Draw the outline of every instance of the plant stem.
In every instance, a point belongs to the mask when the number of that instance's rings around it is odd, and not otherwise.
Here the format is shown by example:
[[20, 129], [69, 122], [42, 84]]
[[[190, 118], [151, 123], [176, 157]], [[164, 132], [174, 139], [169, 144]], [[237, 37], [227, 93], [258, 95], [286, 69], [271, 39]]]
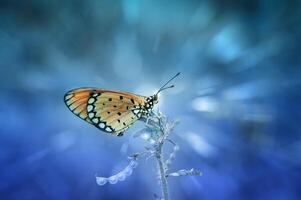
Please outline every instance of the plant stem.
[[168, 185], [165, 172], [164, 165], [164, 160], [162, 152], [163, 142], [164, 141], [160, 142], [156, 150], [156, 157], [158, 164], [158, 168], [160, 175], [161, 187], [163, 200], [167, 200], [169, 199], [168, 186]]

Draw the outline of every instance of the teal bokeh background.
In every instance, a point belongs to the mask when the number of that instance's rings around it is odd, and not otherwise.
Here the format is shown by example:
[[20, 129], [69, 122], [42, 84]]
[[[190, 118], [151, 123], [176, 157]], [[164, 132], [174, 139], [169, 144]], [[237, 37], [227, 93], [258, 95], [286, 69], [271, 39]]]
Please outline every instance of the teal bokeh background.
[[169, 118], [181, 120], [172, 137], [181, 147], [171, 170], [195, 167], [203, 172], [203, 177], [170, 178], [171, 199], [274, 199], [301, 199], [301, 166], [300, 155], [301, 151], [300, 120], [301, 114], [300, 99], [301, 71], [300, 67], [301, 5], [297, 0], [285, 1], [250, 0], [212, 1], [168, 1], [164, 0], [142, 1], [135, 0], [113, 1], [104, 0], [66, 1], [27, 0], [23, 1], [1, 1], [0, 6], [0, 162], [0, 199], [6, 200], [21, 199], [26, 200], [45, 199], [58, 200], [73, 199], [153, 199], [153, 193], [160, 193], [157, 183], [155, 163], [152, 159], [146, 162], [142, 161], [128, 179], [115, 185], [96, 186], [95, 174], [109, 176], [127, 165], [127, 155], [142, 150], [146, 143], [140, 138], [134, 139], [130, 136], [144, 124], [138, 122], [120, 139], [101, 132], [74, 116], [65, 106], [63, 100], [64, 93], [73, 88], [90, 86], [132, 92], [143, 95], [150, 95], [175, 73], [183, 73], [174, 83], [176, 87], [162, 93], [159, 107]]

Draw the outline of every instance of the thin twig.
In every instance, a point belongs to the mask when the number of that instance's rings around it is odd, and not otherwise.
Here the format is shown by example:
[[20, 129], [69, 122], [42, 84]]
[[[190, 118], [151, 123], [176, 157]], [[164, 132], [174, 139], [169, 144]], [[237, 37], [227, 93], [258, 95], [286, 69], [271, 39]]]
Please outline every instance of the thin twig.
[[167, 181], [165, 172], [164, 161], [162, 151], [163, 146], [163, 142], [161, 143], [159, 143], [159, 144], [156, 151], [156, 157], [158, 165], [158, 168], [160, 175], [161, 186], [162, 194], [164, 200], [168, 200], [169, 198], [168, 184]]
[[[179, 146], [175, 142], [168, 138], [174, 128], [178, 123], [178, 121], [169, 121], [163, 114], [158, 111], [143, 119], [145, 123], [145, 128], [135, 133], [133, 137], [141, 137], [148, 142], [148, 146], [145, 147], [145, 151], [135, 153], [129, 156], [130, 162], [127, 167], [118, 173], [109, 177], [96, 177], [98, 185], [104, 185], [107, 183], [114, 184], [119, 181], [123, 181], [127, 176], [131, 175], [133, 169], [137, 166], [137, 162], [138, 158], [142, 157], [146, 157], [146, 160], [154, 156], [157, 161], [158, 172], [160, 180], [161, 191], [162, 195], [161, 194], [160, 200], [169, 200], [169, 194], [168, 179], [169, 177], [190, 176], [201, 176], [202, 174], [200, 171], [193, 168], [189, 170], [183, 169], [170, 173], [169, 171], [169, 167], [172, 162], [175, 158], [175, 153], [179, 150]], [[169, 142], [174, 146], [173, 150], [166, 161], [164, 160], [163, 151], [165, 141]], [[159, 199], [157, 195], [155, 195], [155, 199]]]

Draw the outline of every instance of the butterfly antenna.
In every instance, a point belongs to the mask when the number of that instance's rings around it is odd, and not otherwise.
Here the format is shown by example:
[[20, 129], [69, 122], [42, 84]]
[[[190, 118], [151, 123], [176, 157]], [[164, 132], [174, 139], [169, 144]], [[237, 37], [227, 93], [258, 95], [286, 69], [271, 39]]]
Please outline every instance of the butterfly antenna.
[[165, 87], [167, 85], [174, 79], [181, 74], [179, 73], [181, 72], [178, 73], [175, 75], [169, 80], [160, 88], [156, 94], [157, 94], [162, 91], [166, 89], [172, 88], [175, 86], [173, 85]]

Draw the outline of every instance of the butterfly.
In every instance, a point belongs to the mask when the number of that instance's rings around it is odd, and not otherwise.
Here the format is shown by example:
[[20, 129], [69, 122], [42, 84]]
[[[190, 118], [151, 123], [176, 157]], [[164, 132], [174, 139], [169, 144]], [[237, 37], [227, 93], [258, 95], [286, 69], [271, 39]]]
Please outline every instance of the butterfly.
[[181, 73], [178, 73], [168, 81], [153, 95], [147, 97], [127, 92], [108, 90], [96, 88], [80, 88], [71, 90], [64, 95], [64, 101], [69, 110], [82, 119], [101, 130], [112, 134], [116, 136], [122, 136], [125, 130], [126, 130], [139, 119], [149, 116], [155, 104], [159, 103], [159, 98], [158, 94], [163, 90], [174, 87], [174, 85], [166, 86]]

